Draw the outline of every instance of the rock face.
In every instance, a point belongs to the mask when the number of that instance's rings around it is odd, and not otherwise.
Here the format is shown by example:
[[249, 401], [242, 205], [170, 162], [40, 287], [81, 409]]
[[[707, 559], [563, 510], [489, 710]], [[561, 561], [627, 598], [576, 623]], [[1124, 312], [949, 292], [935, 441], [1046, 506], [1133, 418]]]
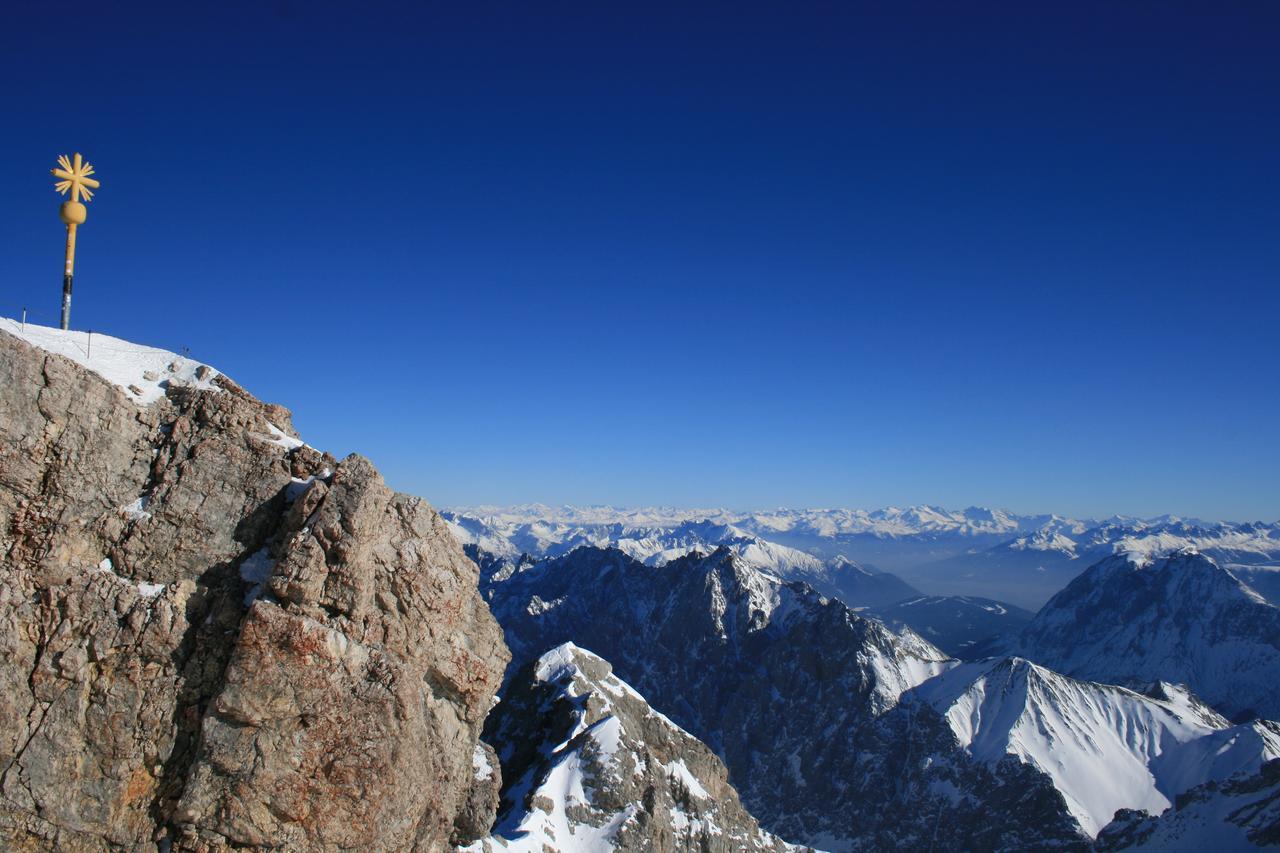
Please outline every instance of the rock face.
[[1095, 564], [1049, 601], [1014, 643], [1016, 653], [1077, 678], [1138, 687], [1162, 680], [1184, 684], [1215, 708], [1233, 719], [1280, 719], [1280, 610], [1209, 557], [1191, 551], [1164, 557], [1116, 556]]
[[[231, 847], [437, 849], [487, 833], [499, 779], [475, 780], [471, 757], [508, 657], [496, 624], [476, 591], [477, 571], [426, 502], [389, 491], [369, 462], [355, 455], [340, 462], [293, 439], [288, 411], [256, 400], [228, 379], [169, 354], [95, 336], [91, 370], [0, 330], [0, 846], [12, 849], [215, 849]], [[42, 330], [36, 341], [55, 350], [75, 335]], [[129, 366], [146, 366], [136, 381], [118, 378]]]
[[762, 830], [740, 803], [722, 763], [707, 747], [652, 709], [640, 695], [613, 675], [608, 662], [571, 644], [563, 644], [520, 671], [486, 727], [486, 738], [498, 745], [509, 777], [504, 793], [504, 810], [494, 836], [475, 845], [473, 851], [535, 851], [609, 848], [625, 851], [698, 850], [719, 853], [748, 850], [780, 851], [792, 848]]

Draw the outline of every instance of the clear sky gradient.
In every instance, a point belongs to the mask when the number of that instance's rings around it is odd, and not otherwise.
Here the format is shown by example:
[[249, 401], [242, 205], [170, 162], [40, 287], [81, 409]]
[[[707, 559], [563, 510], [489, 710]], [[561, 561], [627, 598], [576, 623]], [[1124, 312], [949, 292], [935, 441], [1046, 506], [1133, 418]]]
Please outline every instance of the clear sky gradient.
[[309, 444], [372, 457], [392, 485], [442, 504], [523, 502], [759, 506], [989, 505], [1077, 514], [1172, 513], [1234, 519], [1280, 518], [1280, 333], [1280, 4], [1141, 2], [1064, 3], [403, 4], [6, 4], [0, 24], [0, 313], [57, 323], [63, 235], [49, 173], [57, 153], [84, 152], [104, 182], [80, 234], [73, 325], [179, 350], [218, 366], [261, 397], [288, 405]]

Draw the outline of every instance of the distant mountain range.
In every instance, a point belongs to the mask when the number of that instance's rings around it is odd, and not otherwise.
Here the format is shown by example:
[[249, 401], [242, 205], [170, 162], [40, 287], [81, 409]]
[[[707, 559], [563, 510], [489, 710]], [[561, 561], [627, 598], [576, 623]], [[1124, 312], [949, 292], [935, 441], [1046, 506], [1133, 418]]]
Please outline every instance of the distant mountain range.
[[[740, 512], [723, 509], [560, 507], [533, 505], [457, 508], [443, 513], [460, 539], [494, 555], [514, 558], [526, 553], [535, 559], [562, 554], [581, 545], [616, 548], [645, 563], [658, 564], [691, 551], [729, 545], [740, 552], [755, 548], [754, 563], [787, 579], [807, 578], [821, 591], [838, 595], [840, 569], [831, 562], [840, 557], [871, 574], [891, 574], [923, 594], [986, 597], [1035, 611], [1089, 565], [1115, 553], [1158, 554], [1193, 548], [1225, 565], [1270, 600], [1280, 600], [1280, 523], [1206, 522], [1169, 516], [1154, 518], [1073, 519], [1055, 515], [1027, 515], [976, 507], [957, 511], [928, 506], [874, 510], [826, 509]], [[854, 606], [889, 604], [892, 600], [848, 600]]]
[[480, 516], [448, 511], [443, 514], [459, 541], [490, 557], [508, 561], [525, 557], [536, 560], [561, 556], [581, 547], [613, 548], [646, 565], [659, 566], [691, 553], [705, 553], [725, 547], [753, 566], [783, 580], [803, 580], [819, 592], [855, 606], [881, 606], [919, 595], [919, 591], [893, 574], [870, 570], [841, 555], [826, 558], [770, 541], [735, 526], [707, 520], [683, 520], [671, 526], [633, 526], [617, 522], [586, 525], [520, 521], [496, 516]]

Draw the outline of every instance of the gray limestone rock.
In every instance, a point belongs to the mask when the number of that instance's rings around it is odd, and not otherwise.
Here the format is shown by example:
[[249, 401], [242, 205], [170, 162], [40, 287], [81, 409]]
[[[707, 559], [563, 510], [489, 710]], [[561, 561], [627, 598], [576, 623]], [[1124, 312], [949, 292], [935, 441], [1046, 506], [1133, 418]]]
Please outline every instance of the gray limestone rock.
[[491, 816], [476, 812], [497, 793], [498, 776], [478, 785], [471, 768], [480, 728], [509, 657], [497, 626], [476, 591], [477, 574], [430, 505], [388, 489], [367, 460], [354, 456], [340, 462], [295, 440], [287, 409], [259, 402], [224, 376], [204, 372], [215, 389], [170, 381], [165, 397], [145, 407], [92, 371], [0, 331], [0, 808], [0, 845], [7, 849], [119, 849], [263, 847], [433, 849], [482, 835]]

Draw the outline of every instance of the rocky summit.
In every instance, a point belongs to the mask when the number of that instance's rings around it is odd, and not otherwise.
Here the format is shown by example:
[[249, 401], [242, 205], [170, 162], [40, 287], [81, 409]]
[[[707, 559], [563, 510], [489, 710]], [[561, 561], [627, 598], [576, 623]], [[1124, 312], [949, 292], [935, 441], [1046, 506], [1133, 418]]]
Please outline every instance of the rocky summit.
[[0, 576], [0, 847], [15, 850], [225, 849], [236, 848], [436, 850], [488, 834], [501, 777], [472, 772], [478, 739], [509, 657], [497, 625], [477, 591], [477, 572], [435, 511], [422, 500], [390, 491], [369, 461], [355, 455], [339, 461], [298, 441], [286, 409], [260, 402], [216, 370], [158, 351], [95, 335], [93, 358], [80, 355], [75, 333], [0, 333]]

